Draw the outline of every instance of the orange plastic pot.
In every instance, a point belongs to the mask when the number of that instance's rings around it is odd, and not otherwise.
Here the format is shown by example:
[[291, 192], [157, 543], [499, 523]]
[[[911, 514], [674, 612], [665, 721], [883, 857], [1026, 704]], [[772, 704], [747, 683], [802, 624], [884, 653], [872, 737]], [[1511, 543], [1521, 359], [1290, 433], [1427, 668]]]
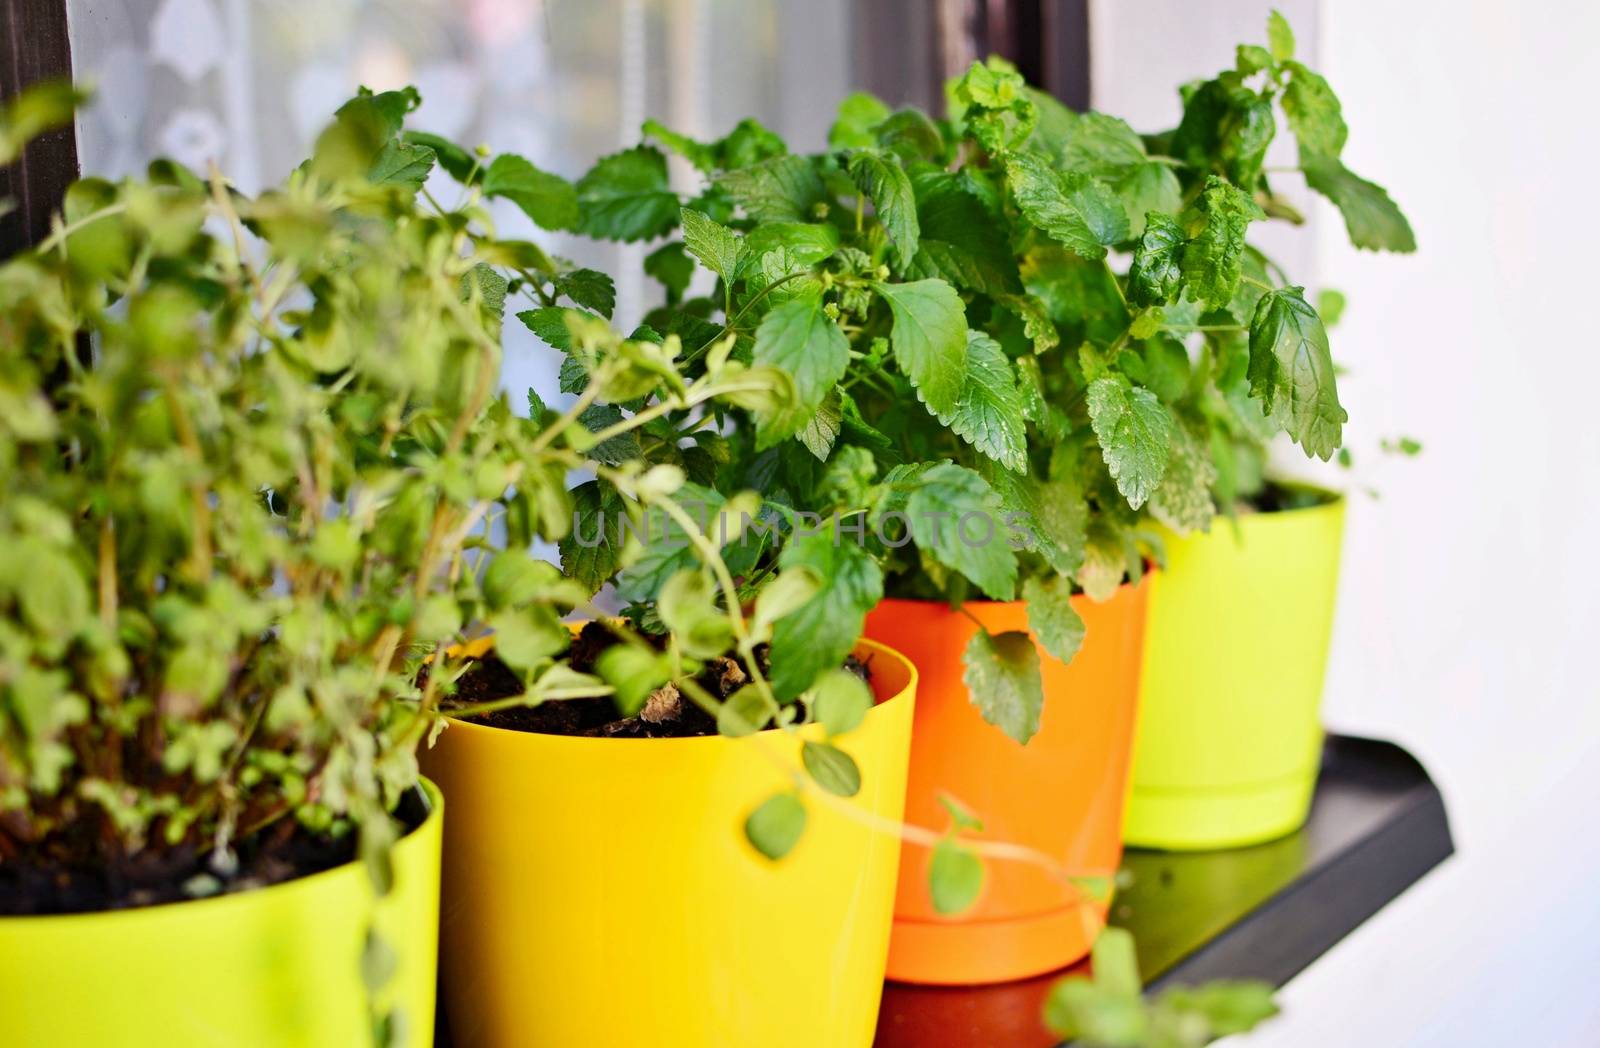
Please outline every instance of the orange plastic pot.
[[[910, 824], [942, 829], [950, 821], [939, 795], [948, 794], [972, 810], [985, 824], [978, 838], [1024, 845], [1050, 856], [1076, 875], [1112, 877], [1121, 859], [1121, 823], [1128, 784], [1149, 581], [1124, 586], [1104, 604], [1075, 596], [1074, 605], [1088, 627], [1083, 647], [1069, 665], [1040, 650], [1045, 698], [1039, 731], [1025, 747], [983, 720], [963, 681], [963, 651], [978, 627], [966, 614], [935, 602], [885, 599], [867, 618], [865, 634], [902, 652], [917, 665], [921, 682], [914, 721], [905, 818]], [[1105, 918], [1108, 900], [1093, 901], [1040, 866], [1019, 861], [989, 861], [982, 892], [973, 908], [951, 918], [935, 911], [927, 887], [931, 848], [907, 844], [902, 855], [888, 970], [891, 979], [917, 983], [961, 985], [1008, 981], [1058, 969], [1085, 956]], [[1025, 603], [969, 602], [965, 608], [992, 633], [1028, 629]]]

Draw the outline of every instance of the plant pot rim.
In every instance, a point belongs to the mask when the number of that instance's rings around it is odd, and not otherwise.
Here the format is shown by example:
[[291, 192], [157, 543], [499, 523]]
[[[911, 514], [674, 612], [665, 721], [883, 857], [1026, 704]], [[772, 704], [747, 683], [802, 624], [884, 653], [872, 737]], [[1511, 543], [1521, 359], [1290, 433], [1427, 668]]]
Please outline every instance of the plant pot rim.
[[[298, 889], [309, 890], [331, 877], [344, 875], [351, 869], [360, 867], [362, 861], [359, 856], [345, 863], [264, 886], [222, 893], [201, 898], [169, 901], [147, 905], [65, 913], [0, 916], [0, 927], [18, 928], [50, 922], [132, 919], [149, 919], [143, 916], [163, 914], [181, 907], [187, 913], [198, 913], [201, 908], [218, 908], [243, 905], [266, 894]], [[400, 847], [418, 838], [422, 831], [442, 818], [444, 807], [444, 796], [438, 786], [420, 774], [415, 788], [421, 790], [425, 811], [422, 819], [400, 836], [394, 847]]]
[[[446, 713], [447, 731], [465, 731], [471, 735], [520, 737], [530, 745], [590, 746], [613, 752], [635, 745], [649, 744], [654, 747], [723, 746], [739, 742], [746, 738], [766, 737], [784, 733], [783, 728], [772, 728], [737, 738], [727, 737], [720, 734], [646, 739], [636, 739], [566, 735], [502, 728], [459, 718]], [[867, 652], [874, 658], [887, 657], [896, 662], [905, 672], [905, 683], [892, 695], [874, 703], [866, 717], [874, 717], [882, 707], [906, 700], [917, 691], [918, 671], [914, 663], [897, 650], [877, 641], [861, 636], [852, 649], [852, 653]], [[464, 643], [458, 648], [470, 657], [480, 657], [493, 649], [492, 633]]]
[[1287, 478], [1269, 478], [1267, 483], [1282, 489], [1311, 493], [1320, 496], [1322, 500], [1312, 505], [1285, 509], [1257, 510], [1248, 516], [1272, 517], [1311, 512], [1345, 504], [1347, 500], [1346, 492], [1313, 482]]
[[[1162, 569], [1151, 562], [1136, 583], [1124, 578], [1113, 594], [1104, 601], [1095, 601], [1084, 592], [1073, 593], [1070, 599], [1075, 602], [1086, 601], [1092, 604], [1104, 604], [1118, 599], [1128, 592], [1134, 591], [1146, 585], [1148, 580]], [[878, 606], [892, 605], [937, 606], [946, 608], [954, 613], [958, 608], [945, 601], [928, 598], [902, 597], [883, 597]], [[1008, 601], [995, 600], [990, 598], [971, 598], [962, 602], [961, 607], [988, 608], [1000, 608], [1018, 606], [1024, 607], [1028, 604], [1024, 598], [1018, 597]]]

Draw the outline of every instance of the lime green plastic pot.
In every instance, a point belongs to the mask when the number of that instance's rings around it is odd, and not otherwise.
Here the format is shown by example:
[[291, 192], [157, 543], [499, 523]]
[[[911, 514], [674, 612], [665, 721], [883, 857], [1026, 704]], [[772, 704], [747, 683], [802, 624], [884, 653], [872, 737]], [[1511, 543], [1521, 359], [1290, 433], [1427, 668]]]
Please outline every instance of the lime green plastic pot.
[[[0, 917], [0, 1045], [34, 1048], [344, 1048], [371, 1044], [371, 1006], [397, 1011], [405, 1032], [398, 1044], [421, 1048], [432, 1043], [436, 978], [442, 803], [438, 789], [424, 782], [430, 810], [423, 822], [394, 847], [394, 891], [377, 901], [366, 871], [359, 862], [265, 888], [200, 900], [106, 912], [34, 917]], [[370, 926], [394, 952], [397, 967], [371, 1003], [361, 975], [362, 949]]]
[[1209, 533], [1167, 537], [1168, 570], [1156, 574], [1150, 597], [1131, 791], [1123, 825], [1129, 845], [1187, 850], [1231, 847], [1273, 839], [1295, 830], [1306, 820], [1318, 770], [1322, 738], [1320, 701], [1333, 620], [1345, 502], [1330, 495], [1327, 501], [1308, 508], [1253, 514], [1216, 522]]

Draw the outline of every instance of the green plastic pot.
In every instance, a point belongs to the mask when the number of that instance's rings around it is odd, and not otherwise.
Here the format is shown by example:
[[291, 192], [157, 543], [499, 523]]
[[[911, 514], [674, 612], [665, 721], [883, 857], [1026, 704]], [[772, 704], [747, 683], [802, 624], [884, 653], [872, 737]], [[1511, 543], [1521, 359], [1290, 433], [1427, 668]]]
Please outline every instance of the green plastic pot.
[[1334, 611], [1345, 506], [1343, 498], [1324, 492], [1325, 500], [1314, 506], [1218, 520], [1209, 533], [1166, 537], [1168, 568], [1152, 579], [1130, 799], [1123, 824], [1129, 845], [1179, 850], [1204, 850], [1252, 844], [1286, 835], [1305, 823], [1317, 775], [1322, 741], [1320, 704]]
[[[367, 870], [357, 861], [272, 886], [204, 899], [121, 910], [48, 916], [0, 917], [0, 1045], [36, 1048], [344, 1048], [371, 1043], [372, 1008], [398, 1013], [405, 1029], [397, 1045], [421, 1048], [433, 1042], [443, 804], [438, 790], [424, 779], [428, 814], [393, 849], [394, 886], [386, 897], [376, 899]], [[394, 953], [395, 968], [374, 1001], [369, 999], [360, 967], [368, 929], [374, 930]]]

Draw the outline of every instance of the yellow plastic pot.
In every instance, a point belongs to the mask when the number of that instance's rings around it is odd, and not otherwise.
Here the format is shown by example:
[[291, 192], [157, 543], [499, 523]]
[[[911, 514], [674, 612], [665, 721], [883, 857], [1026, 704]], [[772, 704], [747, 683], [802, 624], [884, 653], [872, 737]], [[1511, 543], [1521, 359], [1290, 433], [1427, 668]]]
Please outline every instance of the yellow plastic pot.
[[1131, 792], [1124, 823], [1127, 844], [1179, 850], [1226, 848], [1269, 840], [1293, 831], [1305, 822], [1318, 771], [1321, 745], [1320, 701], [1333, 621], [1345, 503], [1331, 495], [1327, 501], [1309, 508], [1254, 514], [1217, 522], [1209, 533], [1166, 537], [1168, 569], [1155, 575], [1150, 596]]
[[[799, 740], [775, 730], [743, 738], [617, 739], [541, 735], [453, 721], [421, 760], [449, 799], [442, 927], [445, 1008], [452, 1040], [457, 1047], [512, 1046], [519, 1048], [704, 1048], [722, 1046], [865, 1048], [872, 1039], [886, 961], [899, 856], [898, 839], [809, 797], [804, 836], [786, 858], [774, 863], [757, 854], [742, 834], [743, 821], [799, 767]], [[916, 670], [888, 648], [863, 640], [855, 652], [869, 663], [878, 702], [859, 727], [838, 741], [861, 768], [861, 791], [846, 803], [869, 819], [898, 820], [903, 812]]]
[[[392, 894], [376, 900], [365, 868], [357, 862], [265, 888], [200, 900], [100, 913], [0, 918], [0, 1045], [37, 1048], [346, 1048], [371, 1043], [371, 1007], [397, 1010], [406, 1034], [399, 1043], [421, 1048], [432, 1043], [435, 998], [442, 805], [437, 789], [424, 781], [430, 810], [422, 824], [396, 844], [393, 854], [395, 879]], [[399, 967], [371, 1003], [359, 967], [369, 926], [394, 950]]]

